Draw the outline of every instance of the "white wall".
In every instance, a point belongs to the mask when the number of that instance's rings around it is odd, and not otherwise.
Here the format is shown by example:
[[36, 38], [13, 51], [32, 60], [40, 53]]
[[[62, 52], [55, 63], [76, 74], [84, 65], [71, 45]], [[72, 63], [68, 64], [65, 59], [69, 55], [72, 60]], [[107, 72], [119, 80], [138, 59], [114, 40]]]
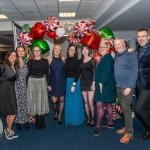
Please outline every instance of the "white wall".
[[137, 31], [115, 31], [117, 32], [113, 32], [115, 36], [115, 38], [122, 38], [126, 41], [130, 40], [130, 47], [135, 48], [136, 46], [136, 35]]

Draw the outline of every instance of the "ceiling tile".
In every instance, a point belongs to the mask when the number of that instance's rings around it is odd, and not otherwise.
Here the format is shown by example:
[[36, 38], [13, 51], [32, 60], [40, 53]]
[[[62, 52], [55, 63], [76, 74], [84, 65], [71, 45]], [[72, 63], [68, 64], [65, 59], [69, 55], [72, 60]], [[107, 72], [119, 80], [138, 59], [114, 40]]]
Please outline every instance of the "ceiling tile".
[[41, 8], [45, 7], [45, 9], [51, 7], [58, 7], [57, 1], [53, 0], [55, 1], [43, 1], [39, 0], [41, 1], [35, 1], [39, 8]]
[[84, 1], [82, 2], [81, 0], [80, 7], [97, 7], [101, 2], [101, 0], [97, 1]]
[[80, 2], [78, 1], [74, 1], [72, 2], [59, 2], [59, 8], [63, 7], [67, 8], [72, 7], [78, 7]]
[[73, 7], [69, 8], [59, 8], [59, 12], [76, 12], [77, 11], [77, 7]]
[[25, 1], [17, 2], [16, 1], [12, 3], [19, 9], [19, 10], [24, 8], [28, 9], [26, 8], [30, 9], [28, 8], [32, 9], [36, 8], [36, 6], [34, 2], [33, 1], [31, 2], [27, 2]]

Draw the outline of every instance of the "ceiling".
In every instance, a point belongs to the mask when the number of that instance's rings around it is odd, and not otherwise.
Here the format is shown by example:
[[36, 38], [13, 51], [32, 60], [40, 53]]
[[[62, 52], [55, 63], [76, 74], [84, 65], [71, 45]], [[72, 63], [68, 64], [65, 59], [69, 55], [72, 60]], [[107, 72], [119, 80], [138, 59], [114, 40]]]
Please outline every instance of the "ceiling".
[[[59, 0], [0, 0], [0, 13], [5, 15], [9, 18], [7, 19], [0, 20], [0, 43], [1, 43], [0, 47], [7, 46], [7, 47], [12, 46], [13, 42], [12, 32], [11, 21], [14, 21], [21, 26], [26, 23], [33, 25], [38, 21], [44, 22], [45, 19], [50, 16], [54, 16], [58, 18], [60, 22], [68, 21], [72, 22], [76, 22], [80, 20], [86, 20], [92, 18], [96, 18], [95, 30], [99, 30], [104, 27], [107, 26], [113, 30], [111, 31], [127, 31], [136, 30], [139, 28], [146, 28], [150, 29], [150, 16], [149, 18], [150, 10], [149, 8], [150, 4], [150, 0], [82, 0], [74, 2], [59, 2]], [[75, 18], [59, 18], [59, 12], [73, 12], [77, 12]], [[7, 28], [8, 24], [10, 26]], [[7, 44], [5, 43], [7, 39]]]

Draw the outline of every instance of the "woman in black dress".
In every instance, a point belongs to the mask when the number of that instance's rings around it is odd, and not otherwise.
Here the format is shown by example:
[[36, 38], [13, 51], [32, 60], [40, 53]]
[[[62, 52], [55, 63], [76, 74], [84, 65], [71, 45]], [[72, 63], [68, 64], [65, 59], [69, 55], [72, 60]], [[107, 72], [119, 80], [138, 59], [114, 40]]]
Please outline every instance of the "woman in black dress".
[[[89, 125], [93, 126], [94, 124], [94, 104], [93, 100], [95, 88], [95, 65], [96, 67], [94, 59], [89, 56], [90, 54], [89, 55], [90, 50], [88, 46], [83, 46], [82, 49], [81, 66], [81, 78], [80, 80], [82, 93], [84, 101], [84, 103], [87, 119], [86, 123]], [[91, 117], [90, 115], [91, 113]]]
[[5, 62], [1, 67], [1, 72], [2, 76], [0, 82], [0, 115], [6, 117], [7, 126], [4, 130], [5, 135], [8, 140], [11, 140], [18, 137], [18, 135], [12, 130], [12, 126], [17, 113], [17, 103], [15, 91], [15, 84], [16, 76], [17, 60], [17, 56], [16, 51], [9, 51], [6, 56], [5, 61]]

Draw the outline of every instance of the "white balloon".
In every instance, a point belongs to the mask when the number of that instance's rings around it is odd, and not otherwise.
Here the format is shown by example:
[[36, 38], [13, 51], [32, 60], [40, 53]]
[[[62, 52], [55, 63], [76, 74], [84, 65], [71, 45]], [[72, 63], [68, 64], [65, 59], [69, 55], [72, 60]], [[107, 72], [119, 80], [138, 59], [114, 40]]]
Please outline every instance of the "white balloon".
[[57, 28], [56, 33], [57, 36], [59, 37], [63, 37], [65, 33], [65, 32], [64, 28]]

